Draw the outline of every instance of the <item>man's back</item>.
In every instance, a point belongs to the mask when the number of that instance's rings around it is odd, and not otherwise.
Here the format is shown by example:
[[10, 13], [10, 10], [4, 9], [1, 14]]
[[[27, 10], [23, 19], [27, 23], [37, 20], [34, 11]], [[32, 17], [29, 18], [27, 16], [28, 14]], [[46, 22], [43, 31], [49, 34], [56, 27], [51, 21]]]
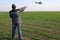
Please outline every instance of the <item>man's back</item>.
[[16, 24], [15, 25], [20, 23], [20, 19], [19, 10], [17, 9], [13, 10], [12, 9], [9, 13], [12, 20], [12, 24]]

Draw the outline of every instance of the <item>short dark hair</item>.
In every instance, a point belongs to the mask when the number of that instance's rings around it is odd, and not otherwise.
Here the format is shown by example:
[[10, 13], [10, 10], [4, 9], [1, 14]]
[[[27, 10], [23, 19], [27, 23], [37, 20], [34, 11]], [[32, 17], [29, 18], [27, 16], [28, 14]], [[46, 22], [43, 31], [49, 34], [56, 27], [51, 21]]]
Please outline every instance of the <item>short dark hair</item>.
[[12, 8], [16, 8], [16, 5], [14, 4], [12, 4]]

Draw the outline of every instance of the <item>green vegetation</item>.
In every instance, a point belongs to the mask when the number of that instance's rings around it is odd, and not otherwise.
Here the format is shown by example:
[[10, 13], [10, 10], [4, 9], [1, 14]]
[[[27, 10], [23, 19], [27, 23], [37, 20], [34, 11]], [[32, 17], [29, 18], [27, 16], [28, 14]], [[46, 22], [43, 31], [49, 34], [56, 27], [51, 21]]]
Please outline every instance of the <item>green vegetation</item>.
[[[23, 39], [28, 40], [60, 40], [60, 12], [23, 12], [22, 14], [21, 12], [22, 21], [22, 25], [23, 35]], [[12, 24], [11, 26], [11, 20], [9, 16], [8, 12], [0, 12], [0, 40], [11, 40], [11, 28]], [[17, 30], [16, 33], [15, 40], [18, 40]]]

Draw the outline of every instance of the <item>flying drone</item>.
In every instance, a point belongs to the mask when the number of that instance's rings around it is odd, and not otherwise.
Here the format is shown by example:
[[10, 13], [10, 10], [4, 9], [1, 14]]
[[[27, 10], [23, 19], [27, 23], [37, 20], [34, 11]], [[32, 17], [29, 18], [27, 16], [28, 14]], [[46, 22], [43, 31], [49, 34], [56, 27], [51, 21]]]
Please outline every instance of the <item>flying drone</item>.
[[34, 2], [37, 4], [42, 4], [41, 0], [40, 2]]

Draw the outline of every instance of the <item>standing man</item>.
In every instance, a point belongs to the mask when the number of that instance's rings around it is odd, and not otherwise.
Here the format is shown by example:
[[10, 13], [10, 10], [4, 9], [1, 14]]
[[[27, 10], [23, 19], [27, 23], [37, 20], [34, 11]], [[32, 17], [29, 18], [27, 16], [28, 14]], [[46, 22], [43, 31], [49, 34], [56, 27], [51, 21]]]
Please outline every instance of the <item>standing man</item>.
[[15, 32], [17, 26], [18, 32], [19, 40], [22, 40], [22, 32], [21, 23], [21, 19], [19, 13], [23, 12], [26, 8], [26, 6], [19, 9], [16, 9], [16, 5], [14, 4], [12, 4], [12, 9], [9, 13], [10, 17], [12, 21], [12, 40], [14, 40]]

